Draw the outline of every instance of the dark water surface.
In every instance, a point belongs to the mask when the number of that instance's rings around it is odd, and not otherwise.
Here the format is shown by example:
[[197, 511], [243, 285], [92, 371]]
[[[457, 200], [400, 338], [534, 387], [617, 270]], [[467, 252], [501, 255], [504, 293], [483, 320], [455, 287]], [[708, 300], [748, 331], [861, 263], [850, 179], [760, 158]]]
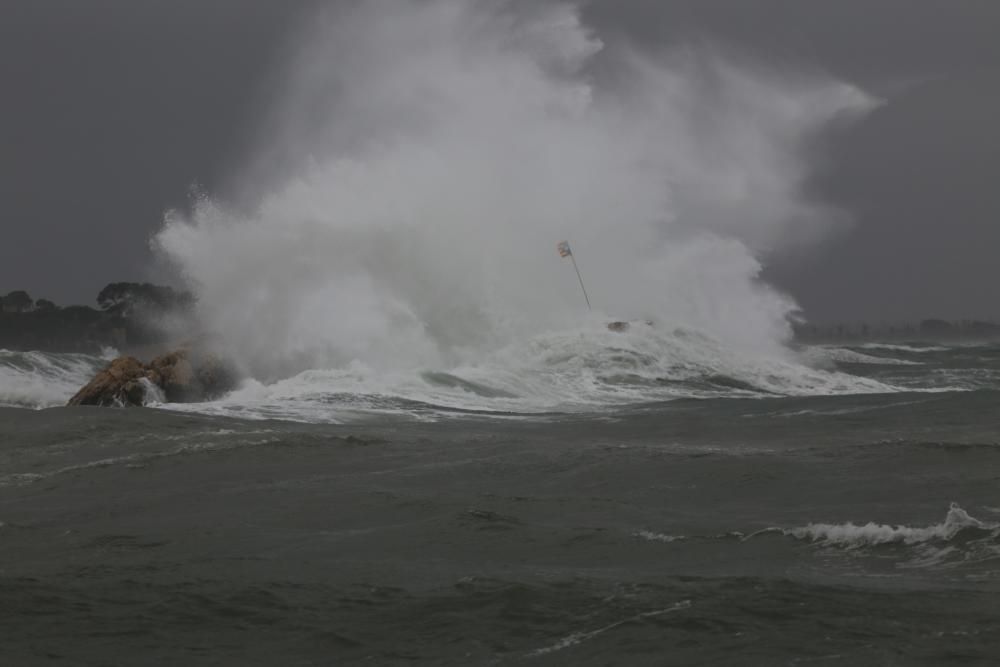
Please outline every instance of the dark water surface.
[[1000, 647], [1000, 393], [979, 391], [831, 397], [683, 400], [603, 414], [493, 418], [466, 417], [427, 423], [375, 419], [347, 426], [255, 421], [145, 409], [0, 409], [0, 663], [12, 665], [414, 665], [904, 665], [997, 664]]

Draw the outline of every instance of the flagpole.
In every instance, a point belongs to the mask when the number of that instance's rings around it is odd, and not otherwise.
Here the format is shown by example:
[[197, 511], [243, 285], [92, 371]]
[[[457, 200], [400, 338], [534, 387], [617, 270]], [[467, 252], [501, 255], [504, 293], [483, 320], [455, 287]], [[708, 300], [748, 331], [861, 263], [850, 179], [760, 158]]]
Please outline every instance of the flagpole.
[[575, 258], [568, 241], [564, 240], [557, 244], [557, 251], [562, 258], [569, 257], [571, 260], [588, 307], [588, 311], [592, 311], [591, 304], [587, 293], [578, 267]]
[[575, 270], [588, 307], [588, 311], [592, 311], [591, 303], [590, 302], [580, 273], [575, 260], [575, 256], [571, 252], [570, 257]]

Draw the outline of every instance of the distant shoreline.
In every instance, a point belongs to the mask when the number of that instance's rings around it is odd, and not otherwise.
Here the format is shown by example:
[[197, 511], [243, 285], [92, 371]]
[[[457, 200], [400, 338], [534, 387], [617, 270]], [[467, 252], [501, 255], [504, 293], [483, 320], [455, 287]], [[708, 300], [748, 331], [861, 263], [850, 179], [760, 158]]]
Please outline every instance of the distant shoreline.
[[0, 348], [15, 351], [31, 351], [98, 354], [108, 347], [122, 352], [159, 350], [169, 342], [166, 332], [157, 323], [168, 317], [189, 315], [195, 301], [193, 295], [169, 287], [143, 283], [111, 283], [103, 288], [96, 298], [99, 309], [83, 305], [61, 307], [46, 299], [35, 300], [24, 290], [11, 292], [0, 298]]
[[0, 313], [0, 349], [15, 351], [35, 351], [55, 353], [70, 353], [99, 354], [110, 347], [123, 354], [147, 356], [165, 348], [169, 341], [166, 335], [153, 326], [139, 320], [117, 316], [90, 309], [91, 313], [65, 310], [51, 312]]
[[[108, 348], [143, 358], [159, 354], [169, 346], [169, 337], [147, 317], [129, 316], [83, 306], [21, 312], [0, 312], [0, 349], [15, 351], [30, 351], [97, 354]], [[993, 340], [1000, 339], [1000, 325], [990, 322], [968, 320], [964, 321], [924, 320], [916, 323], [887, 326], [849, 325], [795, 325], [793, 342], [801, 344], [859, 344], [869, 342], [945, 342]]]
[[886, 342], [924, 342], [929, 343], [987, 341], [1000, 339], [1000, 324], [991, 321], [975, 320], [962, 320], [950, 321], [939, 319], [925, 319], [917, 322], [886, 325], [850, 324], [814, 325], [806, 323], [793, 326], [795, 342], [810, 344]]

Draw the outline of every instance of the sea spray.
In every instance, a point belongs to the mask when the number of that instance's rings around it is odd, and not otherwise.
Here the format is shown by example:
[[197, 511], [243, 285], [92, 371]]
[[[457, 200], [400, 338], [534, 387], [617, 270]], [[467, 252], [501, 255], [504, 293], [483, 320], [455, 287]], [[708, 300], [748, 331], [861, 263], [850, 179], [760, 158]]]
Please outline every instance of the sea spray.
[[[760, 257], [820, 236], [837, 214], [803, 197], [801, 184], [808, 175], [801, 144], [832, 118], [866, 110], [872, 101], [852, 86], [806, 75], [782, 76], [691, 49], [653, 57], [593, 32], [574, 5], [434, 1], [426, 2], [370, 2], [315, 18], [291, 59], [252, 163], [239, 186], [246, 198], [228, 203], [201, 196], [189, 212], [171, 212], [153, 244], [199, 295], [198, 319], [255, 377], [268, 381], [313, 369], [365, 369], [366, 377], [412, 377], [420, 371], [474, 367], [486, 357], [525, 359], [508, 351], [550, 332], [597, 331], [603, 317], [650, 319], [666, 330], [697, 330], [738, 355], [784, 360], [792, 300], [759, 281]], [[555, 242], [570, 238], [597, 312], [591, 317], [580, 307], [574, 273], [557, 260]]]

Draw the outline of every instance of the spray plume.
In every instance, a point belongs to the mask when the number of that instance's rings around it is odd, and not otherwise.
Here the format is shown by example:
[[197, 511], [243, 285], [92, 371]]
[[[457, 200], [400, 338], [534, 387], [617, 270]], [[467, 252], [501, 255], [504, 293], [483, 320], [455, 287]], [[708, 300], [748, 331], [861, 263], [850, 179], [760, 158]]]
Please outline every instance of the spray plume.
[[457, 367], [547, 332], [589, 326], [574, 274], [555, 254], [555, 242], [570, 239], [600, 317], [652, 319], [662, 326], [698, 330], [742, 354], [781, 356], [795, 303], [758, 280], [761, 254], [786, 251], [820, 238], [837, 214], [801, 195], [808, 172], [801, 145], [834, 117], [864, 111], [872, 102], [856, 88], [814, 76], [782, 75], [730, 62], [719, 54], [682, 50], [651, 56], [622, 43], [603, 43], [573, 4], [437, 0], [405, 2], [375, 0], [317, 17], [289, 64], [243, 190], [254, 193], [253, 203], [198, 200], [189, 213], [171, 212], [153, 244], [198, 294], [200, 322], [256, 377], [275, 379], [303, 371], [360, 364], [379, 371]]

